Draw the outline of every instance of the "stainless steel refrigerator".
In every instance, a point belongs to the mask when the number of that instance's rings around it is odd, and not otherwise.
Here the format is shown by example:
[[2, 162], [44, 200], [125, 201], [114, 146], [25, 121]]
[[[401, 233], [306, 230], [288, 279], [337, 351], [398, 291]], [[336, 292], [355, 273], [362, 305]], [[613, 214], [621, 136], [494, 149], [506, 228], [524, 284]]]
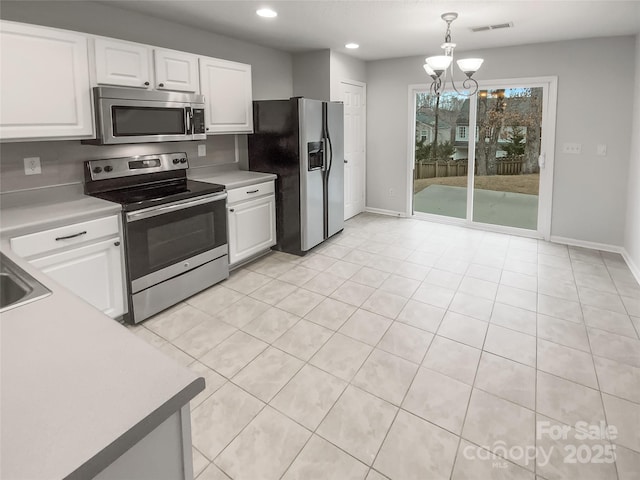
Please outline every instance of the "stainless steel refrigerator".
[[276, 187], [276, 213], [277, 243], [274, 249], [302, 256], [312, 248], [343, 229], [344, 225], [344, 149], [343, 104], [339, 102], [326, 102], [298, 97], [285, 100], [253, 101], [254, 134], [248, 136], [248, 161], [250, 170], [277, 174]]

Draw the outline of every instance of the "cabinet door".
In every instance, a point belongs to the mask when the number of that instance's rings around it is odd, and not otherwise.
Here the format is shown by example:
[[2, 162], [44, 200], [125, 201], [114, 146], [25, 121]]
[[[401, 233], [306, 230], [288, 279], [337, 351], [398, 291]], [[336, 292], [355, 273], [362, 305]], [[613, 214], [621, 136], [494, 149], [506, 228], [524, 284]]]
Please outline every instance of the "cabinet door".
[[56, 254], [32, 260], [31, 264], [71, 291], [109, 316], [115, 318], [125, 313], [124, 300], [123, 277], [120, 240], [118, 236], [114, 238]]
[[151, 85], [150, 55], [151, 49], [144, 45], [100, 38], [95, 38], [94, 45], [97, 84], [146, 88]]
[[229, 263], [232, 265], [267, 249], [276, 243], [275, 204], [275, 196], [269, 196], [264, 198], [245, 202], [235, 205], [228, 206], [229, 248]]
[[11, 22], [1, 21], [0, 26], [0, 68], [2, 75], [0, 90], [0, 139], [16, 139], [70, 137], [77, 138], [93, 136], [93, 125], [89, 73], [87, 40], [85, 36], [71, 32]]
[[200, 66], [200, 89], [205, 98], [206, 107], [205, 112], [207, 133], [253, 133], [252, 97], [251, 66], [244, 64], [217, 59], [201, 57], [199, 62]]
[[154, 49], [154, 58], [155, 82], [154, 88], [161, 90], [167, 90], [191, 92], [199, 92], [198, 65], [198, 57], [187, 53], [168, 50]]

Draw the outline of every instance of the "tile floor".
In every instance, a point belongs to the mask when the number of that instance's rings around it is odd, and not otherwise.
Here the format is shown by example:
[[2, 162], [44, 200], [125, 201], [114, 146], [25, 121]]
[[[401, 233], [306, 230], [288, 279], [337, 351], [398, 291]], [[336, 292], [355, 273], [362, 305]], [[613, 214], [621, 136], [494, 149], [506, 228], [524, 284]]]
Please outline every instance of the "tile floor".
[[[274, 252], [232, 273], [228, 280], [160, 314], [132, 330], [206, 379], [206, 389], [192, 403], [193, 456], [196, 479], [385, 479], [545, 479], [640, 479], [640, 287], [619, 255], [416, 220], [362, 214], [348, 221], [343, 232], [302, 258]], [[608, 439], [590, 425], [614, 424], [618, 434]], [[607, 463], [613, 445], [616, 463]], [[536, 450], [536, 459], [522, 454]]]

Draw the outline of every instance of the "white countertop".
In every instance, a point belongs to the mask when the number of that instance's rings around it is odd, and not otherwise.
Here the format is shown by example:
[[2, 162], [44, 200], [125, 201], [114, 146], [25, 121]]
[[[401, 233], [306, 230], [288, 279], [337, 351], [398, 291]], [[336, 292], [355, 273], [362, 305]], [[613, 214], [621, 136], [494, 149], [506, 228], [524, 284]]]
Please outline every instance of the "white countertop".
[[120, 206], [82, 195], [68, 188], [59, 188], [47, 199], [46, 191], [2, 195], [2, 241], [0, 245], [2, 252], [53, 292], [50, 296], [2, 313], [0, 323], [0, 414], [1, 418], [0, 477], [13, 480], [28, 479], [91, 478], [205, 388], [204, 380], [130, 332], [126, 327], [111, 319], [14, 255], [7, 246], [8, 233], [47, 227], [60, 222], [78, 221], [118, 212]]
[[0, 194], [0, 230], [4, 236], [14, 233], [19, 234], [46, 229], [117, 213], [121, 210], [121, 206], [115, 203], [84, 195], [82, 183], [69, 185], [6, 193]]
[[275, 180], [278, 176], [274, 174], [242, 170], [230, 170], [215, 172], [205, 171], [207, 170], [199, 171], [195, 169], [190, 174], [190, 178], [201, 181], [220, 184], [225, 186], [227, 190], [244, 187], [250, 185]]

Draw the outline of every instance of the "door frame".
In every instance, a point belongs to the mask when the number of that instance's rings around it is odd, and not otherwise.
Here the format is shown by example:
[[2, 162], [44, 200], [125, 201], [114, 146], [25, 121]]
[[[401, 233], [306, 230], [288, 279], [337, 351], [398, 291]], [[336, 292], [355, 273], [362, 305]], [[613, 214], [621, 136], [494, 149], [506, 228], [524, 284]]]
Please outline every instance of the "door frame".
[[[363, 121], [362, 130], [363, 142], [362, 140], [363, 148], [363, 169], [362, 176], [363, 194], [364, 200], [363, 209], [360, 213], [365, 212], [367, 207], [366, 203], [367, 193], [367, 134], [366, 136], [367, 128], [367, 84], [364, 82], [348, 79], [340, 79], [339, 83], [340, 87], [340, 100], [342, 103], [342, 84], [352, 85], [363, 88], [363, 101], [362, 105], [363, 111]], [[349, 218], [353, 218], [357, 214]]]
[[[454, 224], [496, 232], [544, 239], [548, 241], [551, 235], [555, 146], [558, 76], [542, 76], [478, 81], [479, 89], [526, 87], [543, 87], [543, 115], [541, 127], [543, 133], [541, 141], [541, 154], [545, 154], [545, 167], [540, 169], [540, 180], [538, 200], [538, 227], [536, 231], [520, 228], [481, 223], [472, 220], [474, 175], [468, 175], [467, 192], [467, 218], [462, 219], [431, 214], [413, 212], [413, 180], [415, 164], [415, 134], [416, 94], [429, 91], [429, 84], [411, 84], [408, 89], [409, 121], [408, 136], [406, 216], [442, 223]], [[470, 124], [476, 122], [477, 102], [472, 102], [469, 114]], [[475, 148], [469, 147], [469, 165], [475, 165]], [[475, 145], [475, 128], [470, 130], [470, 144]]]

